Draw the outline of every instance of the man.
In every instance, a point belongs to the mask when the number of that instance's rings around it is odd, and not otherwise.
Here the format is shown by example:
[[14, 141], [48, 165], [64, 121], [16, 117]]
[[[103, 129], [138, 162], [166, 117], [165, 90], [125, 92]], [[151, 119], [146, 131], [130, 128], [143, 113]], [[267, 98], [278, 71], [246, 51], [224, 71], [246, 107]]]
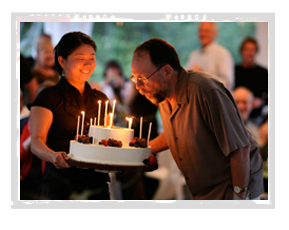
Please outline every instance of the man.
[[134, 52], [131, 66], [133, 75], [131, 77], [140, 93], [152, 102], [158, 104], [163, 124], [164, 132], [150, 142], [151, 149], [153, 154], [169, 148], [177, 165], [185, 177], [188, 186], [194, 199], [243, 199], [256, 198], [263, 192], [262, 171], [262, 161], [258, 153], [257, 144], [250, 139], [250, 134], [246, 129], [242, 121], [235, 103], [231, 95], [222, 83], [202, 72], [197, 71], [187, 72], [181, 66], [175, 49], [165, 41], [160, 39], [151, 39], [138, 46]]
[[235, 89], [232, 94], [240, 113], [242, 119], [246, 127], [247, 127], [259, 144], [259, 128], [255, 123], [250, 120], [250, 115], [253, 109], [254, 103], [254, 94], [248, 88], [240, 86]]
[[232, 90], [234, 85], [234, 62], [232, 57], [229, 51], [225, 48], [219, 45], [215, 40], [218, 34], [217, 24], [213, 22], [203, 22], [199, 24], [199, 39], [201, 46], [201, 48], [194, 51], [190, 54], [189, 59], [185, 67], [188, 70], [195, 70], [204, 71], [219, 78], [229, 90]]

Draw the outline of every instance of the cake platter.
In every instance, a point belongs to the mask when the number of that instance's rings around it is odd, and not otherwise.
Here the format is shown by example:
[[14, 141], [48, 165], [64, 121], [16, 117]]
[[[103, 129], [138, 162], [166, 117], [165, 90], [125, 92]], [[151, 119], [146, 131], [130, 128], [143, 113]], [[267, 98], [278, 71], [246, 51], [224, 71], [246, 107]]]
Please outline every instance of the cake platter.
[[84, 169], [94, 169], [99, 172], [107, 173], [120, 172], [150, 172], [155, 170], [158, 169], [158, 164], [156, 163], [151, 165], [135, 166], [114, 165], [108, 165], [102, 164], [92, 163], [81, 161], [77, 161], [71, 158], [68, 160], [67, 161], [70, 166], [79, 168]]

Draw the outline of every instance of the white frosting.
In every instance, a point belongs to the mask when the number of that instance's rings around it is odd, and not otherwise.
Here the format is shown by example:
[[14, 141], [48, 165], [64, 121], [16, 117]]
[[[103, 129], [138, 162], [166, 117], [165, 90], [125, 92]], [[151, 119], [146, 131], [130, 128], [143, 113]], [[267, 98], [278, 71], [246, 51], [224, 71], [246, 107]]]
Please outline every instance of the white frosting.
[[70, 141], [70, 153], [67, 155], [72, 159], [85, 162], [102, 164], [111, 165], [116, 165], [139, 166], [143, 166], [143, 160], [149, 158], [151, 154], [151, 147], [145, 148], [126, 147], [124, 148], [112, 147], [99, 145], [89, 144], [85, 144], [74, 141]]
[[[129, 143], [134, 137], [134, 130], [125, 128], [117, 127], [112, 127], [112, 128], [100, 126], [90, 126], [89, 132], [89, 136], [94, 138], [95, 141], [94, 144], [85, 144], [74, 141], [70, 141], [70, 151], [68, 155], [71, 159], [84, 162], [101, 164], [112, 165], [137, 166], [143, 166], [143, 160], [149, 158], [151, 154], [151, 147], [144, 148], [140, 148], [130, 147]], [[121, 148], [105, 146], [97, 144], [103, 139], [107, 140], [110, 138], [122, 141], [123, 146]]]
[[109, 128], [111, 127], [97, 126], [90, 126], [89, 131], [89, 135], [90, 137], [94, 137], [95, 144], [98, 144], [96, 143], [101, 142], [102, 139], [106, 139], [107, 140], [110, 138], [118, 140], [122, 142], [123, 146], [128, 146], [130, 141], [133, 140], [134, 136], [134, 130], [120, 127], [115, 127]]

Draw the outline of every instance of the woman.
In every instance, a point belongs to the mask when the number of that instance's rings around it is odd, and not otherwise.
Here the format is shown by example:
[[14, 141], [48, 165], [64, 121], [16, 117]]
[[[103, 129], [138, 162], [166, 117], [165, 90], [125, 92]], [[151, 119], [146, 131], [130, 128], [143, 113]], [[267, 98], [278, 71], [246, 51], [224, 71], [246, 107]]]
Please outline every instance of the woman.
[[[42, 160], [46, 161], [45, 169], [43, 177], [43, 184], [42, 191], [43, 199], [61, 200], [72, 199], [94, 199], [99, 200], [110, 199], [108, 187], [109, 175], [105, 173], [94, 172], [96, 170], [80, 169], [69, 166], [67, 154], [69, 150], [69, 143], [76, 135], [78, 116], [81, 116], [81, 111], [85, 111], [85, 127], [82, 134], [87, 134], [88, 127], [90, 118], [98, 117], [98, 100], [107, 101], [107, 97], [102, 93], [92, 89], [87, 82], [94, 70], [96, 65], [95, 53], [96, 51], [96, 46], [93, 40], [88, 36], [80, 32], [73, 32], [64, 35], [54, 49], [55, 57], [55, 63], [57, 71], [62, 77], [57, 85], [43, 90], [37, 97], [31, 106], [30, 128], [31, 134], [31, 151]], [[104, 103], [102, 103], [101, 114], [104, 114]]]

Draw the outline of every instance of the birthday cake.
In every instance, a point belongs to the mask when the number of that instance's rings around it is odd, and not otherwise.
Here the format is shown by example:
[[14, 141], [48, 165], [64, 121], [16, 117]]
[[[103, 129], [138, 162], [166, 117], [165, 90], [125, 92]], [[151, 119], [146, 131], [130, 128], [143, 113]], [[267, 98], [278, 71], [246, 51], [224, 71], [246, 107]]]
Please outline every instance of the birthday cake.
[[145, 139], [134, 138], [134, 130], [120, 127], [101, 126], [91, 125], [89, 129], [89, 134], [86, 136], [82, 136], [78, 135], [75, 140], [70, 140], [70, 148], [68, 156], [71, 159], [68, 161], [70, 165], [82, 168], [92, 168], [97, 170], [116, 171], [152, 171], [158, 168], [156, 160], [151, 153], [151, 148], [147, 144], [147, 140]]

